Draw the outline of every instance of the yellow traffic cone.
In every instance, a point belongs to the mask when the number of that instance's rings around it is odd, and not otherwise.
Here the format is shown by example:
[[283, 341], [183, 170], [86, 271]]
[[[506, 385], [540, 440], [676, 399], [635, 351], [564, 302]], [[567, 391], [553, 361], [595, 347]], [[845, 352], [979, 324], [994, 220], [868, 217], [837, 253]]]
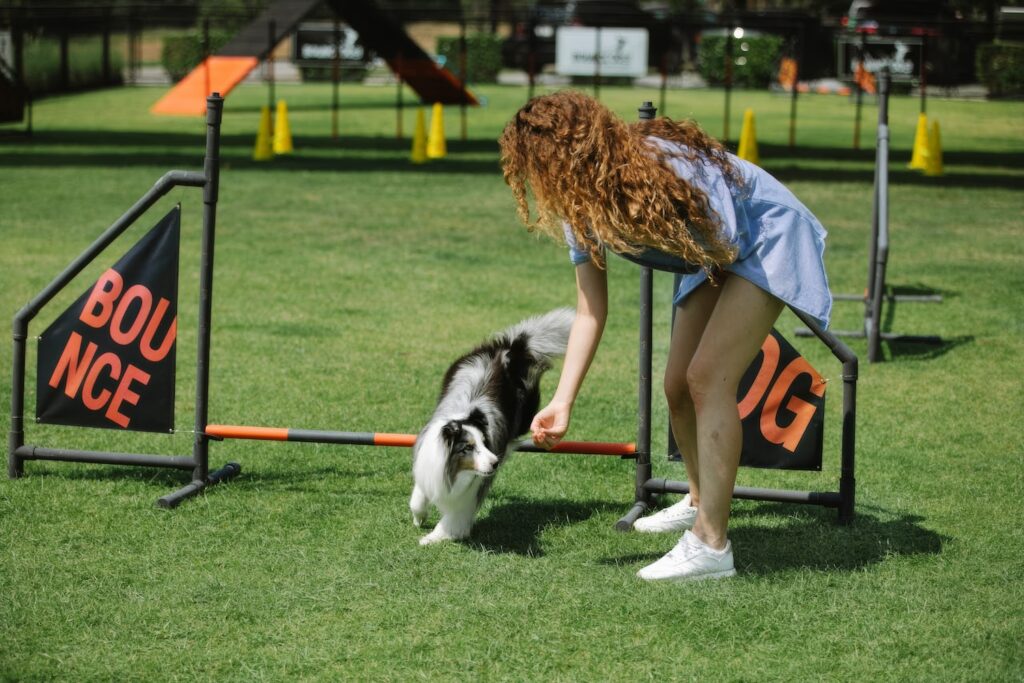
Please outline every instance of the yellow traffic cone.
[[443, 112], [443, 106], [439, 103], [434, 103], [432, 113], [430, 131], [426, 147], [426, 154], [428, 158], [436, 159], [445, 157], [447, 153], [444, 133]]
[[915, 134], [912, 156], [911, 160], [908, 165], [909, 168], [913, 169], [926, 170], [928, 163], [928, 123], [926, 113], [920, 113]]
[[268, 160], [273, 158], [272, 137], [272, 128], [270, 110], [268, 106], [263, 106], [261, 110], [261, 115], [253, 155], [253, 160], [259, 161]]
[[753, 110], [748, 108], [745, 112], [740, 138], [737, 156], [750, 162], [755, 164], [759, 164], [759, 155], [756, 137], [756, 127], [754, 114]]
[[427, 139], [425, 123], [425, 115], [422, 107], [417, 110], [416, 122], [414, 130], [410, 161], [415, 164], [421, 164], [428, 161], [427, 150]]
[[280, 100], [277, 104], [273, 138], [273, 153], [279, 155], [289, 154], [293, 152], [293, 143], [288, 120], [287, 107], [285, 100]]
[[937, 120], [932, 122], [928, 137], [928, 150], [927, 165], [924, 171], [925, 176], [940, 176], [944, 173], [939, 122]]

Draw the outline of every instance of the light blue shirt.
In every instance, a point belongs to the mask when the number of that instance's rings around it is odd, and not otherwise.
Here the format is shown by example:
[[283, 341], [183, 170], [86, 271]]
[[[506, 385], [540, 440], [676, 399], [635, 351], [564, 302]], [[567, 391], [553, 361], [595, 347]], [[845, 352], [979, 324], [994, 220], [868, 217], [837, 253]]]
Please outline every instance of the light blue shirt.
[[[684, 158], [669, 158], [670, 167], [683, 180], [707, 194], [709, 205], [719, 216], [723, 236], [739, 249], [736, 261], [724, 267], [725, 271], [741, 276], [789, 305], [810, 315], [824, 328], [828, 326], [832, 301], [823, 261], [826, 231], [812, 213], [781, 183], [761, 168], [730, 154], [730, 161], [745, 181], [741, 187], [733, 187], [717, 167], [704, 160], [691, 162]], [[635, 260], [656, 269], [685, 272], [674, 300], [677, 306], [707, 278], [704, 272], [674, 256], [649, 248]], [[590, 261], [590, 254], [579, 249], [569, 226], [564, 226], [571, 262], [578, 265]], [[655, 138], [650, 139], [666, 150], [682, 149], [674, 143]]]

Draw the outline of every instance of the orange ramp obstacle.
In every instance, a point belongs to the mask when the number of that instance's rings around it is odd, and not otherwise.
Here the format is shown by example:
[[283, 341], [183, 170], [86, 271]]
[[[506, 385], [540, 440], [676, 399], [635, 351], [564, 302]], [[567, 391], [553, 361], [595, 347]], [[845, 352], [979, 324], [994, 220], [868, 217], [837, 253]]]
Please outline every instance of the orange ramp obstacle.
[[259, 60], [253, 56], [210, 56], [163, 96], [150, 110], [153, 114], [202, 116], [206, 109], [206, 97], [213, 91], [225, 96], [259, 64]]
[[[294, 30], [297, 25], [320, 4], [321, 0], [273, 0], [259, 16], [235, 35], [229, 43], [194, 69], [151, 108], [152, 114], [201, 115], [205, 110], [205, 98], [213, 91], [225, 96], [261, 62], [269, 56], [276, 45]], [[330, 0], [331, 9], [357, 32], [363, 45], [385, 60], [396, 74], [426, 102], [431, 103], [477, 105], [478, 101], [452, 73], [442, 68], [410, 38], [401, 24], [375, 5], [372, 0]]]

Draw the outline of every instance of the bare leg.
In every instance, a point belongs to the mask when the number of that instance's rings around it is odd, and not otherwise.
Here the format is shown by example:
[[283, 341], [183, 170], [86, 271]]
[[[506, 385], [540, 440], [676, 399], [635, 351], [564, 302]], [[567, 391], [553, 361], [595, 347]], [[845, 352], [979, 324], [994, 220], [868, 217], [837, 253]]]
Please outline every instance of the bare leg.
[[705, 328], [718, 300], [721, 288], [705, 283], [692, 292], [677, 309], [673, 328], [671, 346], [665, 372], [664, 389], [669, 409], [669, 415], [672, 432], [684, 462], [690, 487], [691, 505], [697, 507], [700, 499], [700, 478], [695, 410], [687, 382], [686, 373], [699, 344]]
[[737, 406], [737, 390], [740, 379], [761, 346], [782, 310], [783, 303], [739, 276], [730, 276], [720, 288], [720, 294], [686, 372], [686, 382], [694, 409], [701, 503], [693, 532], [711, 548], [725, 548], [732, 495], [742, 444], [742, 432]]

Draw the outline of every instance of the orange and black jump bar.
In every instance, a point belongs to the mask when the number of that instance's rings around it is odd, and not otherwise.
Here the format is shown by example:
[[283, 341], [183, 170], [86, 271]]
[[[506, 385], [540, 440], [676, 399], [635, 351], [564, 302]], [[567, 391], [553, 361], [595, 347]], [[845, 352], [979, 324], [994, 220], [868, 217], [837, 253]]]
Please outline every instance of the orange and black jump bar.
[[[207, 425], [204, 432], [208, 437], [216, 439], [264, 440], [347, 445], [409, 447], [414, 445], [416, 435], [391, 433], [329, 431], [233, 425]], [[624, 458], [636, 458], [637, 450], [635, 443], [584, 441], [561, 441], [548, 451], [534, 445], [529, 439], [518, 443], [517, 450], [527, 452], [549, 452], [574, 454], [618, 456]]]

